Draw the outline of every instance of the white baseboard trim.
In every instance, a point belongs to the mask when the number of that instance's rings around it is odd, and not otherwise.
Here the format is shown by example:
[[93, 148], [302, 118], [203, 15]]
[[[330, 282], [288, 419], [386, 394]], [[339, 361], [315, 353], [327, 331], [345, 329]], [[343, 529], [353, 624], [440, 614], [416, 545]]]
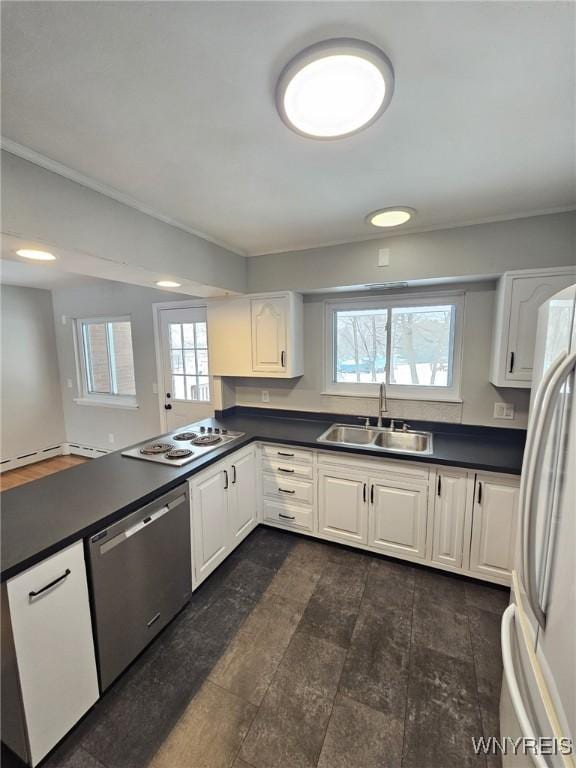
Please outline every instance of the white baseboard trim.
[[54, 446], [47, 448], [34, 450], [17, 457], [0, 460], [0, 473], [21, 467], [51, 458], [59, 456], [67, 453], [66, 449], [66, 444]]

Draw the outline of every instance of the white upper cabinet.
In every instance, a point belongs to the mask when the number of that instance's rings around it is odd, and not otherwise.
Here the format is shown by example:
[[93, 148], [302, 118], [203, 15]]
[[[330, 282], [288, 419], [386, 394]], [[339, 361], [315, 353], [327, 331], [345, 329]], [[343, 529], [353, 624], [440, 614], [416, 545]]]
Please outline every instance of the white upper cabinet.
[[497, 293], [496, 315], [493, 329], [492, 358], [490, 380], [493, 385], [504, 387], [531, 388], [532, 372], [538, 313], [538, 309], [548, 298], [576, 281], [576, 270], [572, 267], [511, 272], [503, 275], [499, 282]]
[[208, 326], [210, 373], [217, 376], [235, 376], [281, 378], [292, 378], [303, 374], [303, 311], [302, 296], [290, 292], [216, 299], [208, 302]]

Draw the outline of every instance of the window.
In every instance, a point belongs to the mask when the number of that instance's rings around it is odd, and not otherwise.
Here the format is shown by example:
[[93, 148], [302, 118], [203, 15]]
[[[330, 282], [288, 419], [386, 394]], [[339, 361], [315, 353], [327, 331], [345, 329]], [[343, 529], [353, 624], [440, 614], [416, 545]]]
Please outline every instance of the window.
[[326, 358], [326, 393], [373, 397], [380, 383], [385, 382], [388, 396], [412, 399], [459, 400], [461, 322], [463, 310], [463, 297], [458, 295], [428, 296], [417, 298], [373, 298], [342, 302], [326, 302], [327, 353]]
[[82, 319], [77, 321], [77, 332], [79, 367], [79, 373], [81, 381], [82, 400], [96, 403], [131, 406], [136, 406], [136, 394], [130, 317]]
[[190, 322], [169, 322], [170, 367], [172, 378], [172, 398], [179, 400], [210, 402], [210, 384], [208, 362], [207, 324], [205, 320]]

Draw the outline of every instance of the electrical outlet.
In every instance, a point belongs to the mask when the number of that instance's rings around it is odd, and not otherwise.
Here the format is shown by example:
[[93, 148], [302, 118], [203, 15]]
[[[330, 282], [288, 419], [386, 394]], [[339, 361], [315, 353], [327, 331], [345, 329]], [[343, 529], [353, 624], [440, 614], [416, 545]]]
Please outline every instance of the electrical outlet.
[[62, 325], [66, 325], [67, 323], [67, 316], [65, 315], [61, 315], [61, 323]]
[[269, 403], [270, 399], [269, 392], [268, 390], [262, 390], [261, 395], [261, 401], [264, 403]]
[[494, 418], [499, 419], [514, 420], [514, 405], [503, 402], [498, 402], [494, 404]]
[[110, 444], [114, 444], [115, 440], [115, 437], [113, 433], [109, 433], [108, 436], [108, 441]]
[[153, 394], [158, 394], [158, 386], [157, 382], [153, 382], [152, 386], [152, 390]]
[[390, 262], [390, 248], [383, 248], [378, 250], [378, 260], [377, 264], [379, 268], [380, 267], [389, 266]]
[[72, 379], [69, 378], [66, 380], [67, 388], [72, 389], [73, 387], [73, 383]]

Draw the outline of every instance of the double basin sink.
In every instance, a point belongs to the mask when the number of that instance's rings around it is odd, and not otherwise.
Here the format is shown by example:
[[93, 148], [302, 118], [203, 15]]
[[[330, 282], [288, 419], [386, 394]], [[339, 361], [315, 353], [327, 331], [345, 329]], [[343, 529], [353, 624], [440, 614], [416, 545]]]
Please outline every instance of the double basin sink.
[[414, 431], [407, 429], [399, 431], [386, 428], [353, 426], [341, 424], [334, 424], [318, 438], [317, 442], [334, 445], [338, 445], [390, 452], [427, 455], [432, 453], [433, 434], [429, 432]]

